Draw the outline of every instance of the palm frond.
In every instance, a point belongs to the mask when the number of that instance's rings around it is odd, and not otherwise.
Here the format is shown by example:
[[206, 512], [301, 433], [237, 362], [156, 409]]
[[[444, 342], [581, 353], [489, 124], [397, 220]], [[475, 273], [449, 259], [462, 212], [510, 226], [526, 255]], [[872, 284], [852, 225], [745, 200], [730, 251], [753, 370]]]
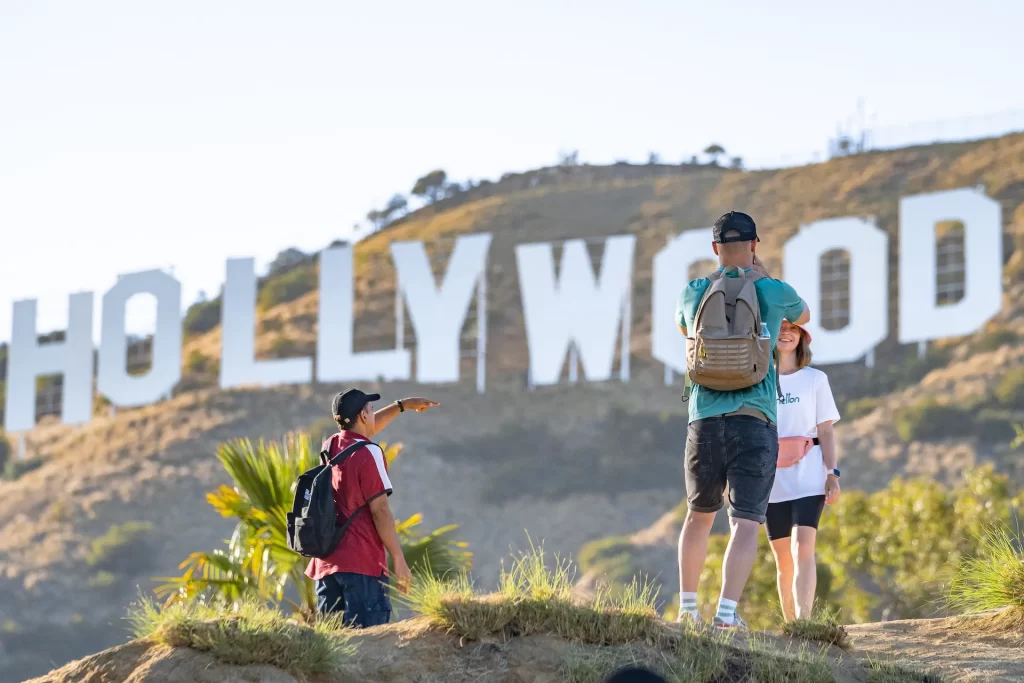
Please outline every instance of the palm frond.
[[382, 441], [379, 445], [384, 455], [386, 462], [389, 467], [400, 454], [403, 448], [402, 443], [391, 444]]

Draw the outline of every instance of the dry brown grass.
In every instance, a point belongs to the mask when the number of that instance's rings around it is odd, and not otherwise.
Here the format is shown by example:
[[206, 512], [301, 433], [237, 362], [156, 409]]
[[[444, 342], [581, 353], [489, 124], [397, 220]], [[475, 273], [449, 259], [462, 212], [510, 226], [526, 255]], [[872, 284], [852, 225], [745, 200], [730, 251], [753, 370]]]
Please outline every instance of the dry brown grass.
[[1005, 635], [1016, 636], [1024, 642], [1024, 608], [1015, 606], [1003, 609], [987, 614], [977, 614], [953, 618], [952, 625], [953, 630], [964, 634], [979, 635]]

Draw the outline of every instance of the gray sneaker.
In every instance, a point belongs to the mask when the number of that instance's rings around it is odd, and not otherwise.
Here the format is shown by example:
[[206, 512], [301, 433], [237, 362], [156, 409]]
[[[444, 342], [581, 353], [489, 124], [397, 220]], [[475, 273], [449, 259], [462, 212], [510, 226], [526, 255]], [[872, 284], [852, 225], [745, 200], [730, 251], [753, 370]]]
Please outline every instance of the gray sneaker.
[[747, 630], [747, 625], [737, 613], [732, 624], [727, 624], [717, 616], [714, 617], [712, 624], [713, 627], [723, 629], [730, 629]]

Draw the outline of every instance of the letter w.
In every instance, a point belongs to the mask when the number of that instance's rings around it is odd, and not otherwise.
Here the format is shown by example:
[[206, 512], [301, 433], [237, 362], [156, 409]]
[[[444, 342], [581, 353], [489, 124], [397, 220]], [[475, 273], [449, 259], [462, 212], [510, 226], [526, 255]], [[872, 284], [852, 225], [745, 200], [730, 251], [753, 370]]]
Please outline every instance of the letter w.
[[605, 381], [611, 377], [617, 340], [622, 337], [621, 366], [623, 379], [628, 379], [629, 325], [628, 315], [631, 292], [635, 238], [631, 235], [607, 237], [599, 277], [595, 278], [584, 240], [565, 241], [558, 278], [555, 273], [553, 248], [550, 243], [520, 245], [515, 247], [530, 362], [531, 385], [557, 384], [571, 343], [578, 349], [584, 375], [589, 381]]

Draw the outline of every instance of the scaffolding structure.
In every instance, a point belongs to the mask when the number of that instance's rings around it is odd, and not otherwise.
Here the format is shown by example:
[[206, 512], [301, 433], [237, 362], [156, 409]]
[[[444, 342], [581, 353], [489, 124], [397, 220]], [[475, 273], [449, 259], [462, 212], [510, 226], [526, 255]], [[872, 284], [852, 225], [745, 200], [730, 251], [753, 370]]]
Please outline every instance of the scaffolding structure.
[[936, 305], [943, 306], [956, 304], [965, 297], [965, 238], [964, 227], [962, 223], [956, 222], [937, 238], [936, 253]]
[[821, 327], [826, 330], [833, 331], [842, 329], [850, 324], [850, 254], [844, 250], [832, 250], [823, 254], [820, 259], [820, 307]]

